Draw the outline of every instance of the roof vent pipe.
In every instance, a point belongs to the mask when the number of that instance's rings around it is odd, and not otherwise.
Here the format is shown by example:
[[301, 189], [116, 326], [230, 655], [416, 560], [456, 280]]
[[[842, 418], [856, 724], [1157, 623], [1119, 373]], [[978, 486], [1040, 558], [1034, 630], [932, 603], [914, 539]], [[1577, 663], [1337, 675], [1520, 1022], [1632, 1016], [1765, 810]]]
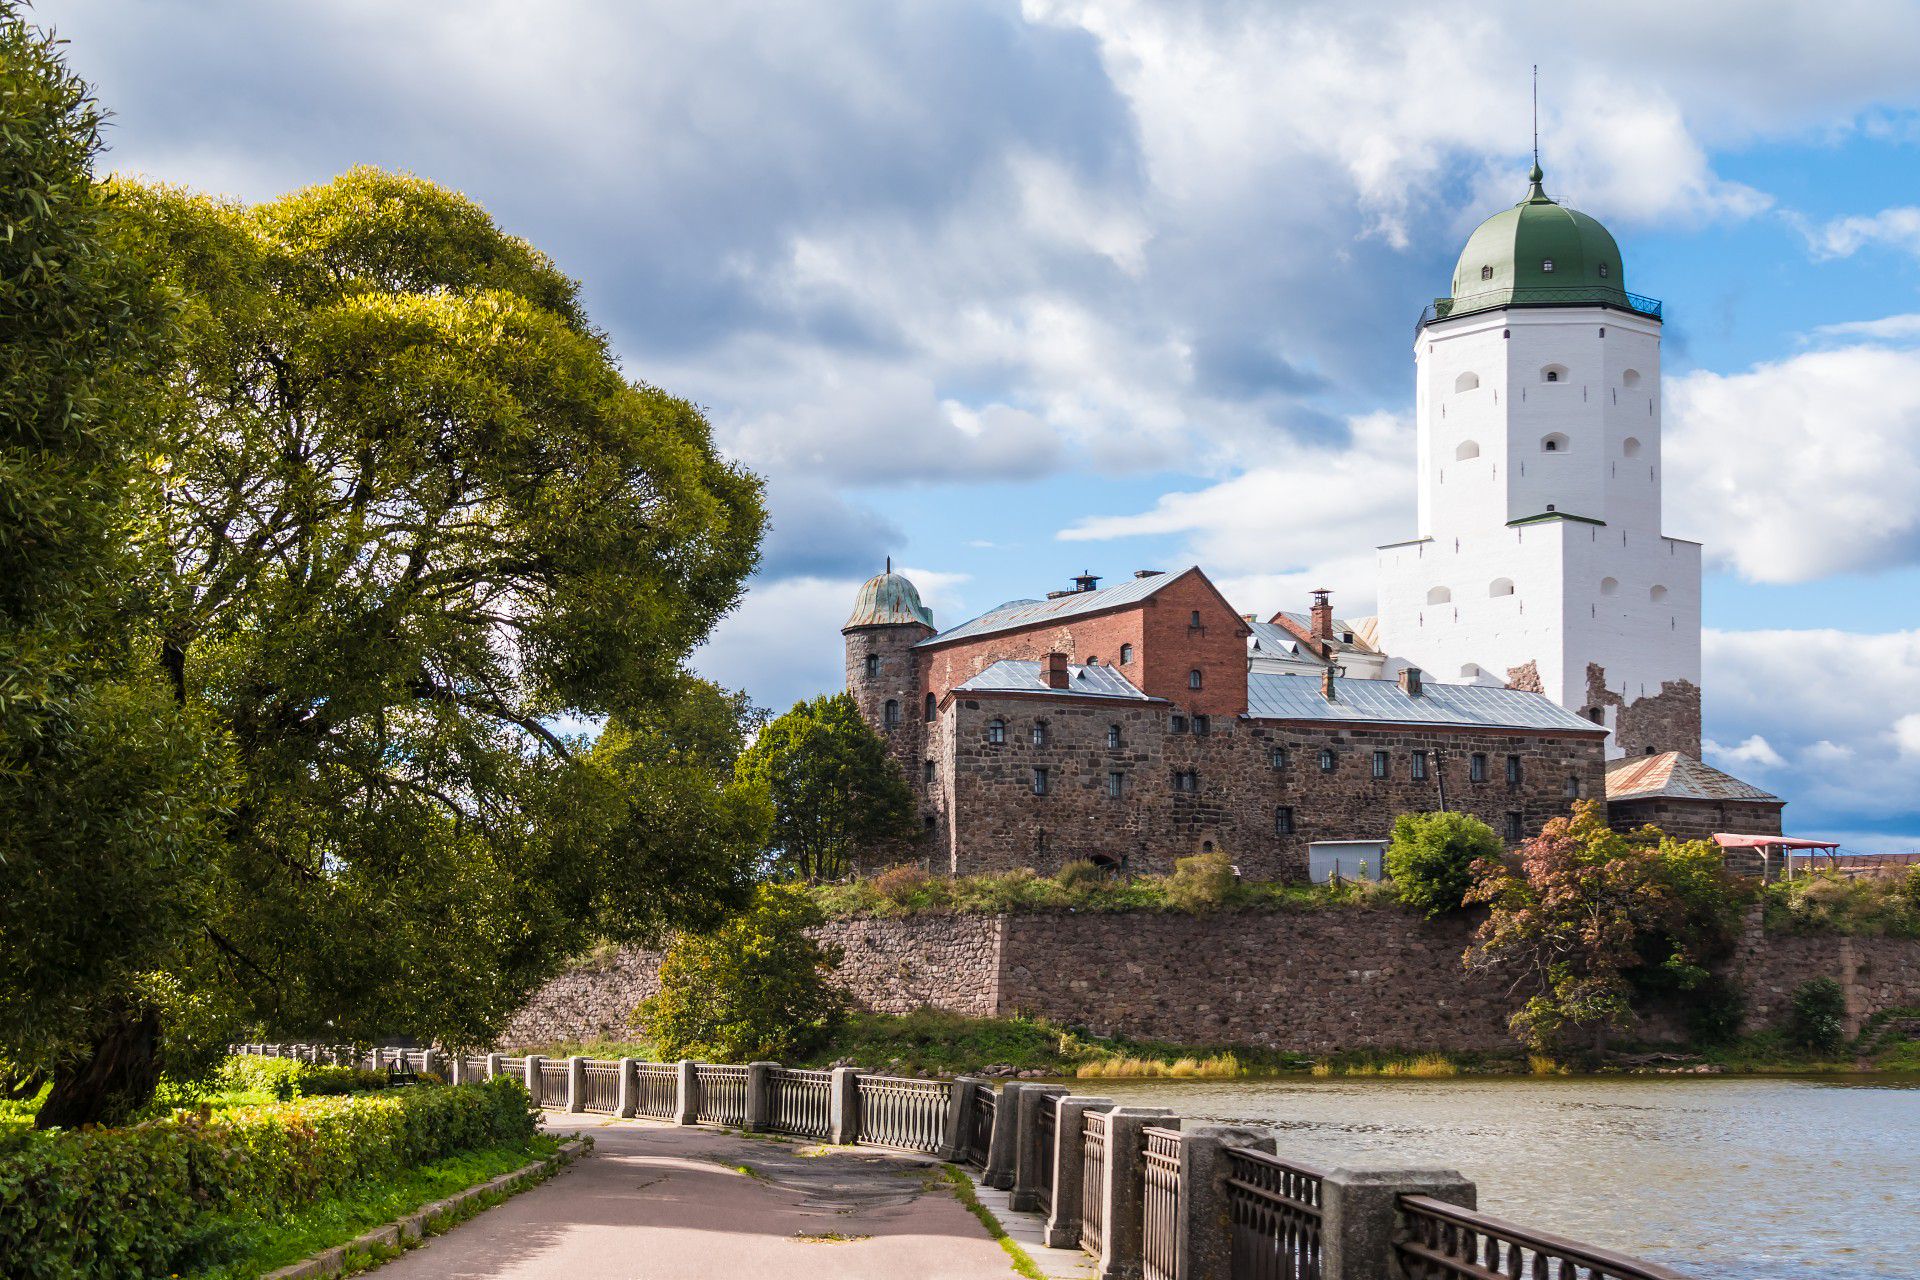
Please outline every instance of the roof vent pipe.
[[1416, 667], [1408, 666], [1401, 670], [1398, 678], [1399, 686], [1409, 697], [1418, 698], [1423, 695], [1422, 672]]
[[1321, 692], [1324, 699], [1329, 702], [1336, 701], [1335, 674], [1335, 668], [1329, 664], [1324, 670], [1322, 675]]

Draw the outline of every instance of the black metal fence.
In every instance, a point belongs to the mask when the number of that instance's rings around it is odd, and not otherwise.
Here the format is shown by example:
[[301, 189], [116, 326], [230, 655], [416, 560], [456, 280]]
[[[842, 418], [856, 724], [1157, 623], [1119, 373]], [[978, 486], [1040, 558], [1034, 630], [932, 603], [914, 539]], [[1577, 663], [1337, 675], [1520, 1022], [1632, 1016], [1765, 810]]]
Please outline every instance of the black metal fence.
[[1057, 1141], [1059, 1095], [1042, 1098], [1037, 1109], [1034, 1143], [1035, 1167], [1039, 1175], [1036, 1197], [1042, 1213], [1051, 1213], [1054, 1195], [1053, 1178]]
[[588, 1112], [616, 1114], [619, 1108], [621, 1063], [594, 1059], [582, 1063], [583, 1073], [584, 1096], [581, 1101], [581, 1109]]
[[1227, 1152], [1229, 1174], [1227, 1183], [1233, 1276], [1247, 1280], [1321, 1280], [1323, 1193], [1325, 1173], [1312, 1166], [1280, 1159], [1262, 1152], [1238, 1149]]
[[640, 1116], [657, 1119], [670, 1120], [677, 1118], [678, 1102], [678, 1068], [673, 1064], [637, 1063], [634, 1070], [635, 1113]]
[[966, 1162], [983, 1169], [988, 1160], [999, 1095], [989, 1086], [975, 1088], [972, 1092], [971, 1110], [965, 1130], [967, 1137]]
[[701, 1064], [694, 1069], [697, 1086], [695, 1118], [698, 1123], [734, 1127], [743, 1127], [747, 1117], [747, 1089], [748, 1067]]
[[830, 1135], [831, 1106], [830, 1073], [823, 1070], [776, 1068], [770, 1072], [769, 1089], [768, 1125], [774, 1131], [798, 1136], [824, 1139]]
[[1395, 1255], [1407, 1280], [1687, 1280], [1670, 1269], [1532, 1230], [1427, 1196], [1403, 1195], [1397, 1198], [1400, 1228], [1394, 1242]]
[[944, 1081], [862, 1075], [857, 1086], [859, 1117], [856, 1132], [858, 1142], [934, 1153], [943, 1145], [951, 1086]]
[[1108, 1116], [1103, 1112], [1089, 1111], [1083, 1114], [1082, 1155], [1082, 1194], [1080, 1240], [1083, 1249], [1099, 1257], [1103, 1246], [1102, 1236], [1106, 1207], [1106, 1154], [1108, 1133]]
[[1180, 1280], [1178, 1256], [1179, 1229], [1183, 1214], [1181, 1179], [1181, 1134], [1176, 1131], [1153, 1127], [1144, 1132], [1142, 1268], [1146, 1280]]

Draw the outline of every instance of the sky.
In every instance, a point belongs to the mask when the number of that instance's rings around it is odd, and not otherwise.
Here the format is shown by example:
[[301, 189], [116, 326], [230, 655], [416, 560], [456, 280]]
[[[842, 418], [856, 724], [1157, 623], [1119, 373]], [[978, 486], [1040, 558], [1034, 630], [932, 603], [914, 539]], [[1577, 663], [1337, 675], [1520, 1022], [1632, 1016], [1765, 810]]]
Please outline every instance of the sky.
[[1627, 288], [1665, 300], [1666, 532], [1706, 544], [1704, 713], [1708, 760], [1789, 799], [1788, 828], [1866, 849], [1920, 850], [1920, 6], [1909, 0], [1416, 4], [1102, 0], [808, 0], [804, 2], [44, 0], [35, 7], [112, 113], [106, 168], [251, 200], [264, 200], [369, 162], [459, 188], [573, 274], [629, 374], [701, 403], [724, 450], [765, 477], [772, 523], [761, 570], [695, 665], [774, 710], [842, 683], [840, 627], [858, 583], [894, 558], [943, 624], [1095, 574], [1202, 564], [1244, 612], [1302, 607], [1307, 587], [1329, 585], [1344, 616], [1373, 610], [1373, 547], [1413, 533], [1412, 330], [1477, 221], [1525, 194], [1531, 64], [1541, 67], [1540, 146], [1550, 194], [1603, 220], [1622, 244]]

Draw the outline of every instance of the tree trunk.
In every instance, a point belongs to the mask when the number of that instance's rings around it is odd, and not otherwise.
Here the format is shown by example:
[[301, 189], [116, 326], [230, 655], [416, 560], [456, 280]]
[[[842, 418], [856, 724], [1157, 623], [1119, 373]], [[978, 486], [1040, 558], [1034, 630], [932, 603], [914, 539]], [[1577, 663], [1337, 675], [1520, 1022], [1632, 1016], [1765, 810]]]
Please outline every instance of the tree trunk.
[[54, 1071], [52, 1087], [36, 1118], [36, 1128], [76, 1128], [86, 1124], [107, 1125], [121, 1123], [153, 1098], [159, 1078], [159, 1013], [151, 1007], [133, 1007], [117, 1000], [108, 1010], [108, 1019], [85, 1057], [60, 1064]]

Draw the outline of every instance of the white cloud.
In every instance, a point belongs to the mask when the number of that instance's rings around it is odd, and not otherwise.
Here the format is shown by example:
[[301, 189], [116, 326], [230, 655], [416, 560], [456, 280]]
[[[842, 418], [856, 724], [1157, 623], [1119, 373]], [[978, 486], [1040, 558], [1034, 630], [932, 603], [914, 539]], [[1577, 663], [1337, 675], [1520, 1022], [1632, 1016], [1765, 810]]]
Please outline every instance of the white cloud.
[[1834, 323], [1817, 327], [1812, 334], [1817, 338], [1844, 339], [1859, 339], [1903, 343], [1920, 340], [1920, 313], [1903, 313], [1871, 320]]
[[1710, 739], [1705, 740], [1702, 747], [1709, 761], [1727, 770], [1737, 772], [1744, 769], [1767, 771], [1786, 767], [1786, 761], [1761, 735], [1755, 734], [1735, 745], [1727, 746]]
[[1895, 739], [1902, 753], [1920, 759], [1920, 713], [1912, 713], [1901, 717], [1895, 723], [1893, 729]]
[[1803, 231], [1817, 256], [1829, 258], [1850, 256], [1869, 244], [1884, 245], [1915, 256], [1920, 256], [1920, 207], [1904, 206], [1885, 209], [1871, 216], [1854, 215], [1831, 220], [1817, 227], [1803, 226]]
[[1706, 554], [1758, 582], [1788, 583], [1912, 562], [1920, 550], [1920, 350], [1863, 345], [1807, 352], [1731, 375], [1698, 370], [1666, 381], [1666, 484], [1677, 532], [1704, 537]]

